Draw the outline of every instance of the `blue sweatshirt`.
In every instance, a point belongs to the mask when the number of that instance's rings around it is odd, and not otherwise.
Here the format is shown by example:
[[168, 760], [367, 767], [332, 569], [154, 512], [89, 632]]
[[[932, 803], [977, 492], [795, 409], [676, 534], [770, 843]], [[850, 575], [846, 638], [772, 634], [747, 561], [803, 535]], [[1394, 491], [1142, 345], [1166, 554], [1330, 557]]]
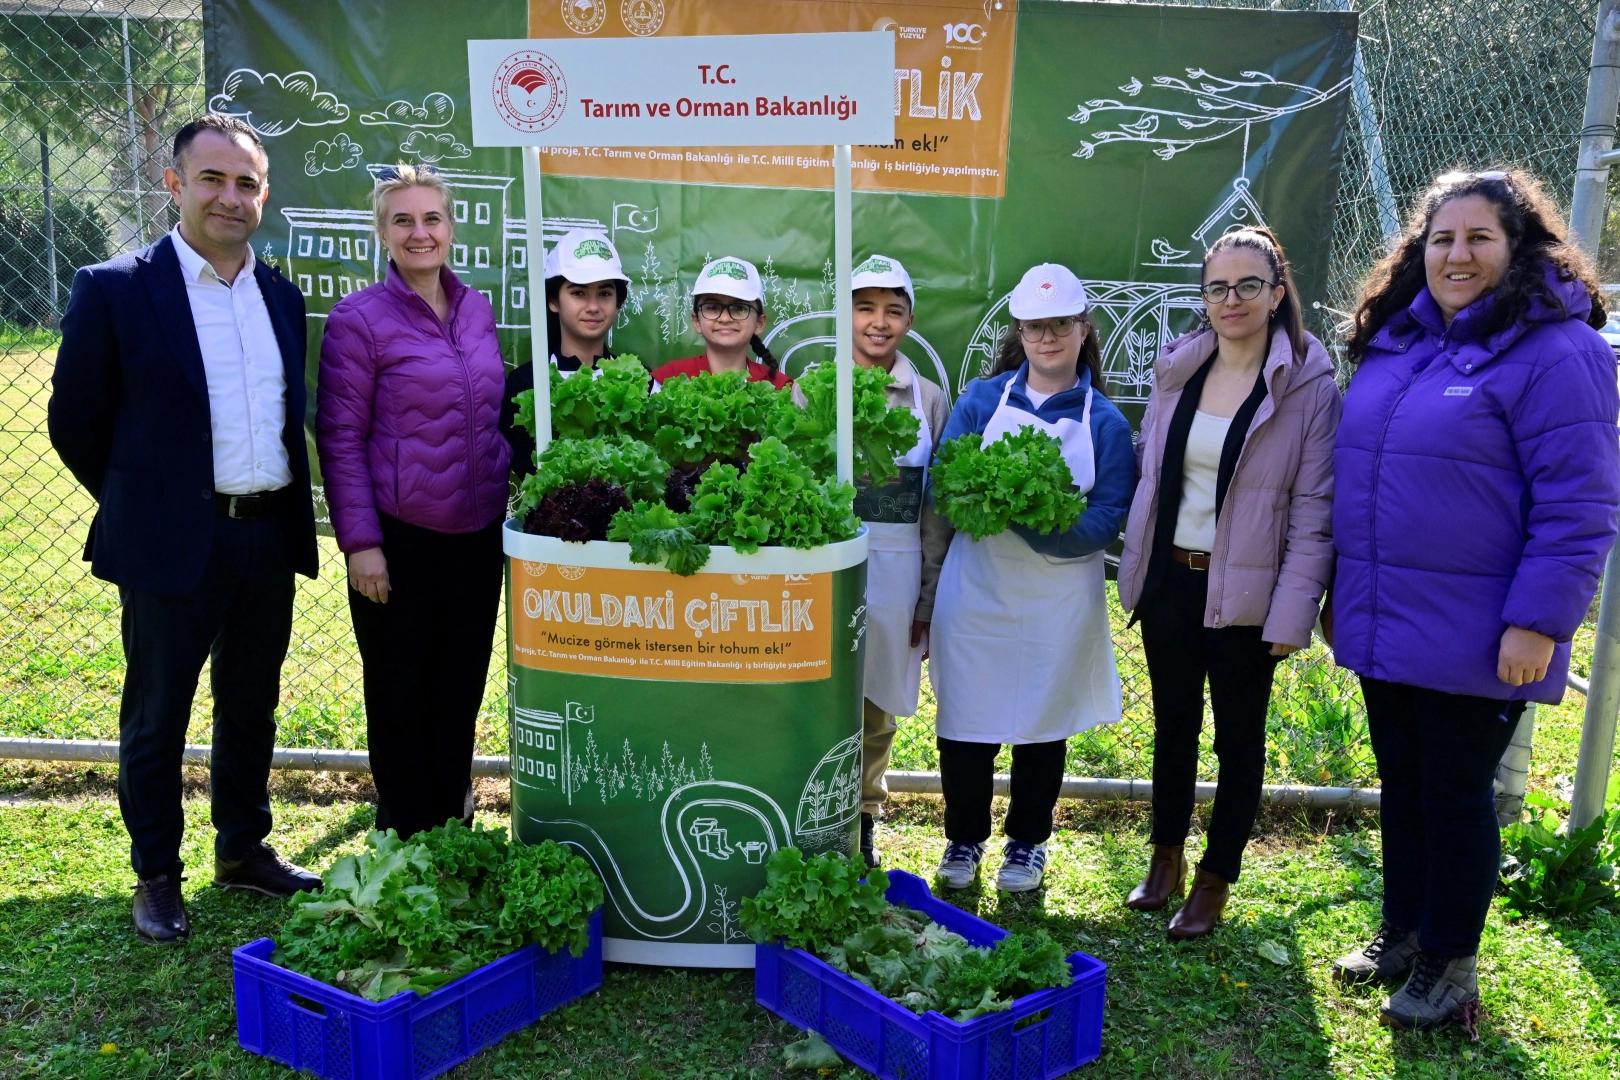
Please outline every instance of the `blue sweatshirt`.
[[[1039, 534], [1025, 526], [1014, 524], [1011, 529], [1027, 541], [1033, 550], [1050, 557], [1075, 558], [1103, 550], [1116, 539], [1123, 527], [1137, 482], [1136, 461], [1130, 424], [1114, 404], [1099, 392], [1092, 397], [1090, 420], [1096, 474], [1094, 485], [1086, 497], [1088, 505], [1075, 525], [1065, 532]], [[968, 433], [982, 434], [995, 411], [1009, 379], [1014, 381], [1007, 403], [1030, 412], [1048, 423], [1067, 418], [1079, 421], [1084, 413], [1086, 396], [1091, 384], [1090, 371], [1082, 366], [1077, 386], [1049, 397], [1037, 410], [1026, 395], [1028, 361], [1016, 371], [971, 381], [958, 400], [940, 439], [940, 443]]]

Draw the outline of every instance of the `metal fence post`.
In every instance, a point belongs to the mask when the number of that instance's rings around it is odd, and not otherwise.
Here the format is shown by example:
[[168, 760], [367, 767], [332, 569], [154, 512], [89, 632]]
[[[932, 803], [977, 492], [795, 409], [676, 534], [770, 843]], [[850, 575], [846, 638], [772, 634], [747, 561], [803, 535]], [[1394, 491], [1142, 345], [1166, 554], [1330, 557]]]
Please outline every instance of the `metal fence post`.
[[[1603, 814], [1605, 791], [1614, 751], [1617, 715], [1620, 711], [1620, 547], [1616, 547], [1606, 561], [1587, 701], [1569, 823], [1572, 828], [1583, 828]], [[1614, 144], [1620, 91], [1620, 0], [1602, 0], [1598, 9], [1571, 214], [1572, 236], [1595, 260], [1602, 233], [1609, 169], [1605, 156]]]

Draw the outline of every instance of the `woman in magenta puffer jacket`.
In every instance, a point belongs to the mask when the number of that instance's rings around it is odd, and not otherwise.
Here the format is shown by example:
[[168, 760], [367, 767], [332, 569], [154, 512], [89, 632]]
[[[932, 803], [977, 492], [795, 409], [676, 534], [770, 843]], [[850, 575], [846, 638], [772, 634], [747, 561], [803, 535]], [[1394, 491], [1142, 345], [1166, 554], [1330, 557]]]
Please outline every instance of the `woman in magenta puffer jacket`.
[[406, 837], [456, 818], [471, 820], [470, 773], [476, 720], [485, 688], [504, 569], [500, 531], [507, 504], [510, 448], [497, 427], [505, 376], [491, 304], [445, 266], [454, 235], [446, 182], [426, 168], [404, 165], [383, 172], [374, 195], [377, 235], [390, 256], [386, 279], [340, 300], [329, 316], [321, 351], [316, 423], [317, 445], [333, 529], [348, 560], [350, 608], [363, 665], [370, 762], [379, 798], [377, 825]]
[[1190, 895], [1168, 925], [1171, 937], [1190, 940], [1212, 931], [1221, 915], [1259, 808], [1266, 760], [1266, 723], [1277, 661], [1308, 644], [1334, 561], [1329, 530], [1333, 489], [1331, 454], [1341, 406], [1332, 363], [1320, 342], [1303, 330], [1297, 292], [1285, 253], [1269, 229], [1247, 228], [1225, 234], [1207, 251], [1203, 267], [1204, 328], [1171, 344], [1154, 367], [1154, 386], [1137, 444], [1142, 473], [1128, 519], [1118, 578], [1120, 604], [1140, 619], [1155, 711], [1152, 852], [1147, 876], [1125, 901], [1133, 910], [1156, 911], [1181, 892], [1187, 873], [1184, 847], [1194, 802], [1207, 675], [1219, 769], [1217, 792], [1203, 855]]
[[1476, 954], [1499, 869], [1499, 830], [1493, 803], [1493, 778], [1527, 702], [1557, 703], [1564, 690], [1571, 639], [1588, 609], [1616, 531], [1620, 483], [1620, 406], [1614, 354], [1594, 328], [1605, 322], [1599, 293], [1584, 255], [1567, 244], [1557, 210], [1532, 179], [1516, 171], [1442, 175], [1420, 201], [1401, 244], [1369, 277], [1347, 350], [1354, 369], [1336, 444], [1333, 530], [1339, 556], [1330, 612], [1336, 659], [1360, 675], [1382, 788], [1383, 924], [1371, 944], [1337, 961], [1336, 977], [1348, 982], [1407, 981], [1383, 1006], [1383, 1021], [1406, 1029], [1440, 1026], [1478, 1006]]

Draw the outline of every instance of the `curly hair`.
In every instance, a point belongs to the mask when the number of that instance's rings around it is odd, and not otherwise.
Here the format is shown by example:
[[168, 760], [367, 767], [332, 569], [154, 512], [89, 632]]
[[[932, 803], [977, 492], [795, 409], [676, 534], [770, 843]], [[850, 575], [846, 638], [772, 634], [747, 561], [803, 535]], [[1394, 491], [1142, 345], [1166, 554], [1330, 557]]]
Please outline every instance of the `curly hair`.
[[1593, 304], [1586, 321], [1596, 329], [1606, 323], [1606, 310], [1590, 259], [1567, 239], [1567, 229], [1556, 206], [1533, 176], [1517, 169], [1482, 172], [1449, 172], [1438, 176], [1413, 209], [1404, 233], [1392, 251], [1373, 268], [1365, 281], [1346, 350], [1352, 364], [1363, 359], [1375, 335], [1396, 314], [1408, 307], [1426, 285], [1425, 251], [1434, 218], [1442, 205], [1459, 198], [1479, 195], [1494, 205], [1509, 245], [1510, 260], [1494, 290], [1497, 301], [1482, 331], [1485, 336], [1501, 331], [1519, 319], [1534, 298], [1563, 311], [1563, 301], [1546, 287], [1545, 266], [1553, 267], [1561, 281], [1581, 281]]
[[[1218, 254], [1226, 250], [1237, 248], [1255, 251], [1267, 260], [1272, 272], [1273, 284], [1283, 286], [1284, 294], [1271, 318], [1271, 326], [1284, 332], [1297, 359], [1306, 354], [1305, 333], [1299, 299], [1300, 295], [1293, 276], [1292, 267], [1280, 242], [1270, 229], [1263, 226], [1245, 226], [1225, 233], [1208, 248], [1204, 257], [1201, 282], [1206, 278], [1210, 261]], [[1200, 329], [1212, 327], [1207, 305], [1200, 316]]]

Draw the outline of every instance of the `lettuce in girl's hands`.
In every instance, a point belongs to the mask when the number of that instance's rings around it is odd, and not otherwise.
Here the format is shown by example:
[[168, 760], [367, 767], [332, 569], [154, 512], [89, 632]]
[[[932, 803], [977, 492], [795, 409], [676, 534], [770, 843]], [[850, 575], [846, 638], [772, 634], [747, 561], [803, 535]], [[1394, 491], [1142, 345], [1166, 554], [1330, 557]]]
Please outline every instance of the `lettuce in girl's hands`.
[[1085, 507], [1085, 498], [1073, 490], [1073, 478], [1056, 438], [1031, 426], [984, 446], [981, 435], [970, 433], [941, 444], [937, 463], [931, 471], [931, 483], [938, 511], [954, 528], [978, 540], [1004, 531], [1016, 522], [1044, 535], [1066, 531], [1074, 526]]

